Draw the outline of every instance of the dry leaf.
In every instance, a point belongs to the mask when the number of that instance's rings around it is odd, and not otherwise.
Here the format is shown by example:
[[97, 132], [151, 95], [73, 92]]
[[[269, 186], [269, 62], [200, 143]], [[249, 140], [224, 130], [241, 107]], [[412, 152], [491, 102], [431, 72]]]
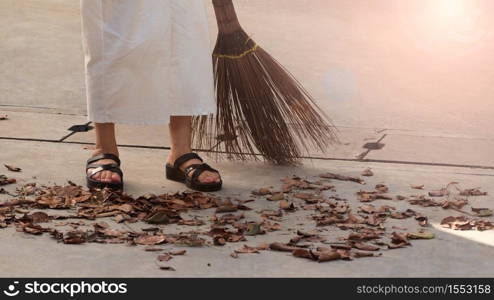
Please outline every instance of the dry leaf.
[[272, 195], [273, 196], [267, 198], [267, 200], [272, 201], [279, 201], [284, 199], [284, 193], [280, 192], [281, 193], [276, 193]]
[[365, 181], [359, 178], [355, 177], [346, 176], [332, 173], [327, 172], [329, 173], [320, 174], [319, 177], [329, 179], [331, 179], [343, 181], [348, 181], [355, 182], [361, 184], [365, 184]]
[[487, 192], [483, 192], [478, 188], [475, 188], [471, 189], [467, 189], [460, 191], [460, 195], [463, 196], [483, 196], [487, 195]]
[[1, 175], [0, 173], [0, 186], [11, 184], [12, 184], [16, 183], [16, 179], [12, 178], [9, 178], [4, 175]]
[[435, 238], [435, 234], [430, 232], [420, 232], [416, 233], [407, 233], [407, 238], [412, 239], [433, 239]]
[[370, 177], [374, 175], [374, 174], [370, 168], [365, 169], [363, 172], [362, 170], [361, 176], [363, 176]]
[[168, 261], [172, 259], [172, 257], [169, 253], [165, 253], [160, 255], [156, 258], [161, 262], [166, 261]]
[[9, 171], [16, 172], [20, 172], [22, 169], [21, 168], [10, 165], [4, 164], [4, 165]]
[[448, 196], [449, 194], [449, 192], [447, 188], [442, 188], [442, 189], [429, 192], [429, 196], [434, 197], [439, 197]]
[[160, 244], [164, 242], [165, 242], [166, 238], [164, 235], [154, 235], [142, 234], [144, 235], [140, 235], [135, 239], [135, 243], [141, 245], [153, 245]]
[[471, 210], [475, 213], [476, 213], [476, 216], [481, 217], [489, 217], [493, 215], [493, 211], [491, 209], [487, 208], [473, 208], [472, 206]]
[[289, 202], [285, 200], [281, 200], [279, 203], [279, 207], [284, 210], [289, 211], [294, 211], [295, 209], [295, 208], [294, 204]]

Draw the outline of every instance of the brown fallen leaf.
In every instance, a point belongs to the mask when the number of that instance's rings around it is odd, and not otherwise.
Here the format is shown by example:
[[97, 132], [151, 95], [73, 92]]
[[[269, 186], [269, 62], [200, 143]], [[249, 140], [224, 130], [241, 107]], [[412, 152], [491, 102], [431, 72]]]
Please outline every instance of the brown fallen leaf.
[[339, 222], [343, 222], [343, 220], [339, 217], [337, 216], [324, 215], [320, 216], [313, 216], [313, 219], [316, 220], [316, 226], [320, 227], [321, 226], [327, 226], [332, 225]]
[[415, 215], [415, 214], [416, 213], [411, 210], [406, 210], [408, 211], [400, 212], [394, 212], [390, 214], [390, 218], [397, 219], [404, 219], [409, 218]]
[[248, 223], [247, 226], [246, 230], [245, 235], [249, 236], [253, 236], [263, 234], [267, 233], [262, 229], [262, 224], [256, 223]]
[[421, 196], [413, 196], [407, 201], [412, 205], [418, 205], [424, 207], [428, 207], [441, 206], [441, 203], [435, 201], [429, 198], [427, 198], [423, 195], [419, 195]]
[[368, 214], [372, 214], [376, 212], [376, 207], [374, 205], [370, 204], [366, 205], [363, 205], [359, 207], [360, 211], [361, 211]]
[[261, 217], [277, 221], [281, 220], [282, 215], [283, 217], [283, 212], [281, 209], [276, 211], [272, 210], [265, 210], [261, 211]]
[[23, 231], [30, 234], [36, 235], [40, 235], [47, 230], [39, 225], [37, 225], [30, 223], [29, 223], [22, 226], [22, 231]]
[[234, 214], [226, 214], [219, 216], [214, 215], [211, 219], [215, 224], [222, 225], [229, 224], [233, 224], [237, 222], [245, 217], [243, 213], [241, 214], [236, 215]]
[[291, 252], [298, 249], [302, 249], [298, 247], [289, 246], [289, 245], [277, 242], [276, 242], [274, 243], [269, 244], [269, 248], [272, 250], [277, 251], [287, 252]]
[[407, 238], [412, 239], [433, 239], [435, 238], [435, 234], [430, 232], [419, 232], [415, 233], [407, 233]]
[[296, 209], [293, 203], [291, 203], [285, 200], [281, 200], [279, 203], [279, 207], [284, 210], [289, 211], [294, 211]]
[[343, 258], [341, 252], [337, 251], [330, 251], [326, 252], [320, 252], [318, 256], [318, 262], [326, 262], [331, 261], [338, 260]]
[[15, 172], [20, 172], [22, 169], [21, 168], [6, 164], [3, 165], [10, 171]]
[[153, 224], [165, 224], [176, 223], [180, 221], [181, 217], [174, 211], [166, 209], [162, 209], [155, 212], [151, 213], [149, 217], [147, 217], [145, 221], [148, 223]]
[[349, 234], [348, 238], [347, 238], [348, 240], [359, 241], [367, 240], [378, 239], [380, 238], [380, 234], [379, 234], [375, 232], [371, 232], [365, 233], [367, 232], [359, 233], [354, 232], [354, 233]]
[[383, 184], [377, 184], [375, 187], [376, 191], [379, 193], [385, 193], [389, 192], [389, 187]]
[[352, 252], [353, 257], [357, 258], [372, 257], [380, 256], [383, 254], [381, 253], [376, 254], [371, 252], [367, 252], [355, 251], [356, 252]]
[[222, 246], [226, 245], [226, 241], [227, 242], [225, 238], [224, 237], [220, 235], [217, 235], [213, 237], [213, 244], [217, 246]]
[[296, 249], [292, 251], [292, 255], [296, 257], [303, 258], [305, 258], [313, 260], [318, 260], [318, 255], [315, 254], [312, 250], [306, 249]]
[[363, 176], [370, 177], [374, 175], [374, 174], [370, 168], [365, 169], [363, 172], [362, 170], [361, 176]]
[[323, 186], [322, 187], [320, 183], [312, 183], [299, 177], [295, 176], [291, 177], [287, 177], [280, 180], [284, 183], [282, 187], [282, 192], [288, 193], [295, 189], [323, 189], [327, 188]]
[[266, 230], [272, 232], [272, 231], [276, 231], [281, 230], [282, 227], [281, 224], [277, 223], [272, 223], [267, 221], [263, 221], [265, 222], [262, 222], [262, 227]]
[[428, 217], [418, 214], [414, 217], [416, 218], [414, 219], [418, 221], [420, 226], [425, 227], [427, 227], [429, 225], [428, 221]]
[[484, 196], [488, 194], [487, 192], [483, 192], [478, 188], [472, 188], [474, 189], [469, 189], [461, 190], [460, 193], [461, 196]]
[[217, 207], [216, 211], [214, 212], [219, 213], [227, 213], [234, 212], [238, 211], [238, 206], [236, 205], [222, 205], [224, 206]]
[[73, 231], [69, 231], [64, 234], [63, 235], [62, 239], [63, 243], [68, 244], [81, 244], [86, 243], [88, 237], [86, 232], [81, 231], [79, 230], [75, 230]]
[[243, 247], [234, 251], [235, 253], [240, 254], [245, 254], [256, 253], [257, 255], [261, 251], [269, 249], [263, 246], [259, 247], [252, 247], [247, 245], [243, 245]]
[[271, 194], [271, 192], [270, 188], [261, 188], [258, 190], [252, 191], [252, 194], [255, 195], [262, 196], [266, 195]]
[[279, 201], [284, 199], [284, 193], [282, 192], [278, 192], [280, 193], [276, 193], [272, 195], [273, 196], [267, 198], [268, 201]]
[[305, 258], [316, 261], [321, 262], [326, 262], [336, 260], [338, 260], [342, 258], [341, 254], [337, 251], [331, 251], [333, 250], [323, 252], [315, 251], [307, 249], [297, 249], [292, 252], [293, 256], [301, 258]]
[[156, 258], [161, 262], [166, 261], [168, 261], [172, 259], [172, 257], [169, 253], [165, 253], [160, 255]]
[[388, 244], [388, 249], [396, 249], [403, 248], [409, 246], [409, 243], [401, 242], [394, 244]]
[[30, 222], [35, 223], [42, 223], [49, 222], [51, 219], [49, 215], [43, 212], [35, 212], [28, 215], [26, 215], [22, 218], [28, 219]]
[[147, 246], [147, 247], [143, 249], [147, 252], [160, 252], [164, 250], [165, 249], [151, 246]]
[[7, 176], [3, 175], [0, 174], [0, 186], [11, 184], [12, 184], [16, 183], [16, 179], [12, 178], [8, 178]]
[[136, 244], [143, 245], [156, 245], [165, 242], [166, 238], [164, 235], [153, 235], [144, 234], [140, 235], [134, 240]]
[[376, 251], [380, 250], [380, 247], [359, 242], [354, 242], [350, 245], [352, 245], [352, 247], [360, 250], [369, 251]]
[[346, 176], [327, 172], [329, 173], [320, 174], [319, 177], [327, 179], [331, 179], [343, 181], [348, 181], [355, 182], [361, 184], [365, 184], [365, 181], [359, 178], [355, 177]]
[[493, 215], [493, 210], [488, 208], [473, 208], [473, 207], [471, 208], [472, 212], [476, 213], [476, 216], [481, 217], [489, 217]]
[[187, 251], [185, 250], [175, 250], [177, 251], [173, 251], [169, 252], [171, 255], [176, 256], [180, 256], [185, 255]]
[[314, 204], [320, 202], [322, 199], [320, 195], [312, 193], [296, 193], [292, 195], [294, 196], [292, 197], [297, 198], [303, 200], [308, 204]]
[[206, 244], [206, 240], [197, 236], [197, 234], [183, 234], [178, 237], [174, 242], [175, 244], [180, 245], [191, 247], [202, 247]]
[[448, 196], [450, 194], [447, 188], [441, 188], [443, 189], [431, 191], [427, 194], [432, 197], [441, 197]]
[[446, 228], [450, 228], [454, 230], [475, 230], [482, 231], [487, 230], [494, 229], [494, 224], [490, 222], [486, 221], [478, 220], [474, 220], [461, 216], [455, 217], [451, 216], [443, 219], [440, 224]]
[[382, 200], [393, 200], [393, 198], [392, 197], [382, 193], [378, 191], [366, 191], [360, 190], [357, 194], [358, 198], [360, 202], [371, 202], [375, 200], [381, 199]]
[[134, 208], [129, 204], [122, 204], [120, 205], [113, 205], [109, 206], [109, 209], [112, 210], [118, 210], [126, 213], [130, 213], [134, 211]]
[[195, 226], [201, 226], [205, 224], [205, 222], [201, 220], [196, 219], [193, 219], [189, 220], [180, 220], [178, 223], [178, 225]]
[[466, 199], [457, 199], [455, 200], [446, 200], [441, 203], [442, 208], [446, 209], [450, 208], [461, 209], [467, 204], [468, 204], [468, 200]]
[[388, 246], [389, 249], [395, 249], [404, 247], [410, 245], [410, 242], [408, 241], [407, 234], [401, 233], [393, 232], [391, 238], [391, 244], [389, 245]]

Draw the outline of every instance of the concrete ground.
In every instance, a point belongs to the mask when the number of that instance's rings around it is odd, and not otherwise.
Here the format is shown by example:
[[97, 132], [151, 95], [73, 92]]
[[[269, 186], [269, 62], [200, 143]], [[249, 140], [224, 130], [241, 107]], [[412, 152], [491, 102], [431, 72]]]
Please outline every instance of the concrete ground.
[[[313, 151], [300, 167], [282, 167], [260, 163], [212, 162], [222, 173], [226, 185], [219, 195], [248, 199], [253, 189], [271, 185], [279, 187], [281, 178], [293, 175], [310, 178], [326, 171], [354, 176], [370, 166], [376, 175], [368, 178], [366, 186], [335, 181], [337, 193], [356, 208], [360, 205], [354, 193], [361, 189], [371, 189], [377, 183], [387, 183], [393, 196], [418, 194], [409, 184], [426, 184], [426, 190], [438, 189], [453, 181], [459, 182], [463, 188], [481, 187], [492, 196], [494, 170], [492, 120], [493, 106], [486, 104], [492, 93], [490, 62], [472, 58], [489, 52], [493, 44], [489, 33], [474, 43], [460, 44], [450, 41], [439, 46], [450, 46], [452, 56], [438, 59], [438, 54], [423, 48], [411, 49], [397, 42], [396, 36], [407, 26], [390, 27], [398, 19], [393, 13], [408, 11], [399, 22], [413, 22], [412, 7], [384, 6], [383, 0], [351, 7], [339, 1], [300, 1], [291, 1], [281, 8], [259, 0], [240, 0], [238, 6], [245, 26], [311, 90], [321, 107], [332, 116], [340, 130], [341, 144], [324, 153]], [[7, 0], [0, 3], [0, 114], [8, 114], [10, 119], [0, 122], [0, 164], [13, 164], [24, 169], [21, 173], [0, 172], [18, 179], [19, 185], [34, 181], [44, 184], [84, 183], [84, 163], [91, 151], [86, 149], [93, 141], [93, 132], [72, 134], [68, 129], [71, 125], [86, 124], [78, 0]], [[412, 247], [384, 252], [382, 257], [319, 264], [286, 254], [266, 251], [233, 259], [228, 255], [243, 244], [229, 244], [225, 247], [187, 248], [187, 255], [170, 261], [176, 272], [160, 271], [155, 264], [155, 254], [143, 251], [142, 247], [91, 244], [70, 246], [56, 243], [47, 236], [34, 237], [9, 229], [1, 230], [0, 277], [72, 276], [77, 277], [166, 277], [170, 276], [231, 277], [273, 277], [410, 277], [414, 276], [455, 277], [494, 276], [493, 246], [494, 232], [456, 231], [444, 229], [438, 225], [442, 218], [460, 213], [439, 208], [414, 208], [428, 217], [437, 239], [426, 241], [414, 241]], [[147, 193], [165, 193], [185, 190], [182, 185], [165, 180], [163, 166], [170, 143], [165, 126], [121, 126], [117, 129], [128, 193], [136, 196]], [[283, 230], [265, 236], [249, 237], [246, 244], [253, 246], [264, 241], [288, 241], [296, 228], [315, 229], [314, 221], [298, 212], [283, 221]], [[470, 198], [470, 206], [494, 208], [491, 196]], [[410, 46], [417, 42], [421, 28], [414, 26], [403, 40]], [[276, 203], [259, 200], [249, 205], [256, 210], [276, 207]], [[375, 204], [388, 204], [401, 210], [409, 207], [406, 202], [378, 200]], [[397, 226], [417, 231], [416, 221], [396, 221]], [[379, 150], [369, 150], [363, 147], [368, 142], [379, 142], [385, 146]], [[331, 228], [326, 234], [334, 239], [347, 233]], [[267, 28], [259, 20], [267, 20], [278, 25]], [[183, 229], [167, 226], [165, 232]], [[13, 191], [17, 185], [5, 186], [7, 191]], [[8, 195], [0, 194], [0, 201], [8, 199]], [[482, 78], [474, 82], [467, 79], [475, 77]], [[212, 10], [208, 7], [213, 29]], [[211, 210], [199, 214], [212, 215]], [[302, 57], [297, 53], [311, 53]], [[316, 25], [319, 30], [308, 30]]]

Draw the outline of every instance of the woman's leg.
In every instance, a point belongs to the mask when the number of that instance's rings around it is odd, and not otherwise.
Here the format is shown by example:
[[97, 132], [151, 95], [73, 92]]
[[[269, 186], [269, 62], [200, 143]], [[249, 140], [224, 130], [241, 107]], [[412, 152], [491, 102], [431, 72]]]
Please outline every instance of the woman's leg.
[[[104, 153], [109, 153], [119, 156], [117, 144], [115, 136], [115, 125], [112, 123], [95, 123], [96, 141], [96, 146], [94, 151], [92, 155], [93, 157]], [[109, 171], [103, 171], [94, 175], [92, 178], [98, 181], [105, 182], [121, 182], [120, 176], [116, 173]], [[102, 164], [117, 163], [110, 159], [104, 159], [94, 162], [97, 164]], [[92, 169], [89, 169], [88, 172], [89, 173]]]
[[[192, 116], [172, 116], [169, 124], [171, 139], [171, 150], [166, 162], [173, 165], [177, 158], [184, 154], [192, 151], [191, 147], [192, 125], [191, 127]], [[208, 171], [204, 171], [198, 178], [200, 182], [207, 183], [218, 182], [220, 181], [220, 177], [218, 173]], [[198, 164], [203, 163], [197, 159], [193, 159], [188, 161], [179, 167], [182, 171], [192, 164]], [[192, 172], [188, 176], [192, 176], [193, 172]]]

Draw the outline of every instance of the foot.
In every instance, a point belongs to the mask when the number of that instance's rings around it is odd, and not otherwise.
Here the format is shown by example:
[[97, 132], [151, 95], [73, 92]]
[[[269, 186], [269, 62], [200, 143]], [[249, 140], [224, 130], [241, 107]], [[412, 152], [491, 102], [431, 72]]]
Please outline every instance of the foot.
[[[121, 182], [121, 179], [119, 174], [111, 171], [106, 170], [101, 172], [97, 173], [90, 177], [91, 178], [97, 181], [103, 182], [106, 183], [117, 183]], [[93, 163], [96, 164], [116, 164], [117, 162], [111, 159], [102, 159], [95, 162]], [[102, 153], [112, 153], [110, 152], [106, 152], [98, 151], [93, 153], [92, 157], [96, 156]], [[89, 168], [87, 174], [89, 175], [94, 168]], [[118, 156], [119, 155], [114, 153], [114, 154]]]
[[[198, 180], [202, 183], [211, 183], [220, 182], [221, 179], [219, 174], [215, 172], [207, 171], [205, 171], [199, 175]], [[179, 166], [180, 171], [185, 171], [185, 169], [189, 166], [193, 164], [200, 164], [204, 163], [202, 162], [198, 159], [191, 159]], [[182, 155], [186, 153], [190, 152], [189, 150], [188, 152], [184, 152], [179, 154], [170, 154], [167, 159], [166, 163], [171, 165], [173, 166], [176, 159], [180, 157]], [[196, 170], [189, 172], [188, 176], [191, 178]]]

